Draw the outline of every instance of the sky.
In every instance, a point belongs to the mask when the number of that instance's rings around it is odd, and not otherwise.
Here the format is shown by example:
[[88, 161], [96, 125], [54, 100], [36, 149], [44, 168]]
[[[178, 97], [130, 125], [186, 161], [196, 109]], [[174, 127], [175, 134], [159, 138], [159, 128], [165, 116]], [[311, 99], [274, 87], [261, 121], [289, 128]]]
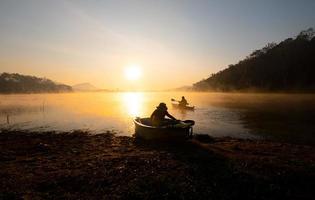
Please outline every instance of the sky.
[[[279, 42], [287, 38], [296, 36], [299, 32], [310, 27], [315, 27], [315, 0], [309, 0], [202, 0], [58, 0], [0, 0], [0, 72], [18, 73], [42, 77], [46, 77], [55, 81], [71, 85], [88, 82], [99, 88], [131, 90], [137, 89], [146, 90], [156, 90], [174, 88], [192, 84], [239, 61], [256, 49], [261, 48], [270, 42]], [[141, 73], [139, 78], [132, 79], [126, 78], [125, 71], [130, 66], [137, 66]]]

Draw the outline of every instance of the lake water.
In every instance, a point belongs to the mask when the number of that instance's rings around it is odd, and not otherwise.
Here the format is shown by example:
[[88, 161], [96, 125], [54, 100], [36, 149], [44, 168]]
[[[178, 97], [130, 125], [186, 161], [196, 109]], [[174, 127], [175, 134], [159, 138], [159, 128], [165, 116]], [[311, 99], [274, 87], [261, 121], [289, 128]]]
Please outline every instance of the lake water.
[[[35, 131], [66, 131], [80, 129], [88, 130], [95, 133], [113, 130], [120, 135], [132, 135], [134, 131], [134, 125], [132, 119], [137, 116], [149, 116], [160, 102], [166, 102], [169, 108], [169, 112], [179, 119], [195, 119], [194, 133], [207, 134], [218, 137], [227, 136], [240, 138], [265, 139], [298, 143], [315, 144], [315, 95], [287, 94], [249, 94], [227, 93], [191, 93], [169, 92], [130, 92], [122, 93], [100, 92], [98, 93], [76, 93], [52, 94], [0, 95], [0, 129], [23, 129]], [[196, 107], [195, 111], [181, 111], [172, 107], [170, 99], [174, 98], [179, 99], [184, 94], [189, 102]]]

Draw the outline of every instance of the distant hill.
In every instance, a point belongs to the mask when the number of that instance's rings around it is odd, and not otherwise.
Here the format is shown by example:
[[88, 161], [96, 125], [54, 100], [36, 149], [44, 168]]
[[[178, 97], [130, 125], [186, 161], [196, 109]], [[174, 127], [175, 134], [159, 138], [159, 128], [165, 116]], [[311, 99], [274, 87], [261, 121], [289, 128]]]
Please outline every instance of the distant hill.
[[2, 73], [0, 76], [0, 93], [44, 93], [49, 92], [47, 93], [62, 92], [69, 92], [73, 90], [70, 86], [63, 84], [59, 84], [45, 78], [40, 78], [33, 76], [23, 75], [15, 73], [12, 74], [8, 73]]
[[199, 91], [221, 91], [244, 90], [282, 91], [315, 91], [315, 32], [311, 27], [310, 29], [303, 31], [295, 38], [289, 38], [283, 41], [278, 44], [274, 43], [270, 43], [263, 48], [255, 51], [244, 59], [233, 65], [229, 65], [229, 67], [217, 73], [213, 74], [208, 78], [194, 84], [192, 89]]
[[77, 84], [72, 86], [73, 90], [78, 91], [93, 91], [100, 90], [91, 84], [89, 83], [80, 83], [82, 84]]

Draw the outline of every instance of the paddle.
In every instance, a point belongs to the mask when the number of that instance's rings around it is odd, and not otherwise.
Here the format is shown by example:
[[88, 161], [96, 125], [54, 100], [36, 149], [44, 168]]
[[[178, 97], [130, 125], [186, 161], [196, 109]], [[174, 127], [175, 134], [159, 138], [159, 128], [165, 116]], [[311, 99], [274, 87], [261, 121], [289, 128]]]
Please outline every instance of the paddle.
[[171, 97], [171, 101], [174, 101], [179, 102], [179, 101], [172, 98]]

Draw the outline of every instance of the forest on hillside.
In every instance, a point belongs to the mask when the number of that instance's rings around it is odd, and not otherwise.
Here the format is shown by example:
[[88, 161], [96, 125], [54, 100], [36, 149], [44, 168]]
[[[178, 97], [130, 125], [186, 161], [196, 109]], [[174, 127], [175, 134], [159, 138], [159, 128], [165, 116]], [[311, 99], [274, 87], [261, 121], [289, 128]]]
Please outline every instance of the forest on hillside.
[[7, 73], [4, 73], [0, 74], [0, 93], [40, 93], [67, 92], [71, 92], [73, 88], [69, 86], [64, 84], [59, 84], [45, 78], [39, 78], [34, 76], [20, 75], [22, 74], [12, 73], [13, 74]]
[[260, 49], [254, 51], [244, 59], [235, 64], [229, 65], [228, 68], [211, 75], [209, 78], [199, 81], [193, 85], [193, 90], [200, 91], [238, 91], [242, 90], [275, 91], [296, 91], [315, 92], [315, 32], [313, 28], [308, 29], [303, 31], [294, 38], [289, 38], [277, 44], [275, 43], [270, 43]]

